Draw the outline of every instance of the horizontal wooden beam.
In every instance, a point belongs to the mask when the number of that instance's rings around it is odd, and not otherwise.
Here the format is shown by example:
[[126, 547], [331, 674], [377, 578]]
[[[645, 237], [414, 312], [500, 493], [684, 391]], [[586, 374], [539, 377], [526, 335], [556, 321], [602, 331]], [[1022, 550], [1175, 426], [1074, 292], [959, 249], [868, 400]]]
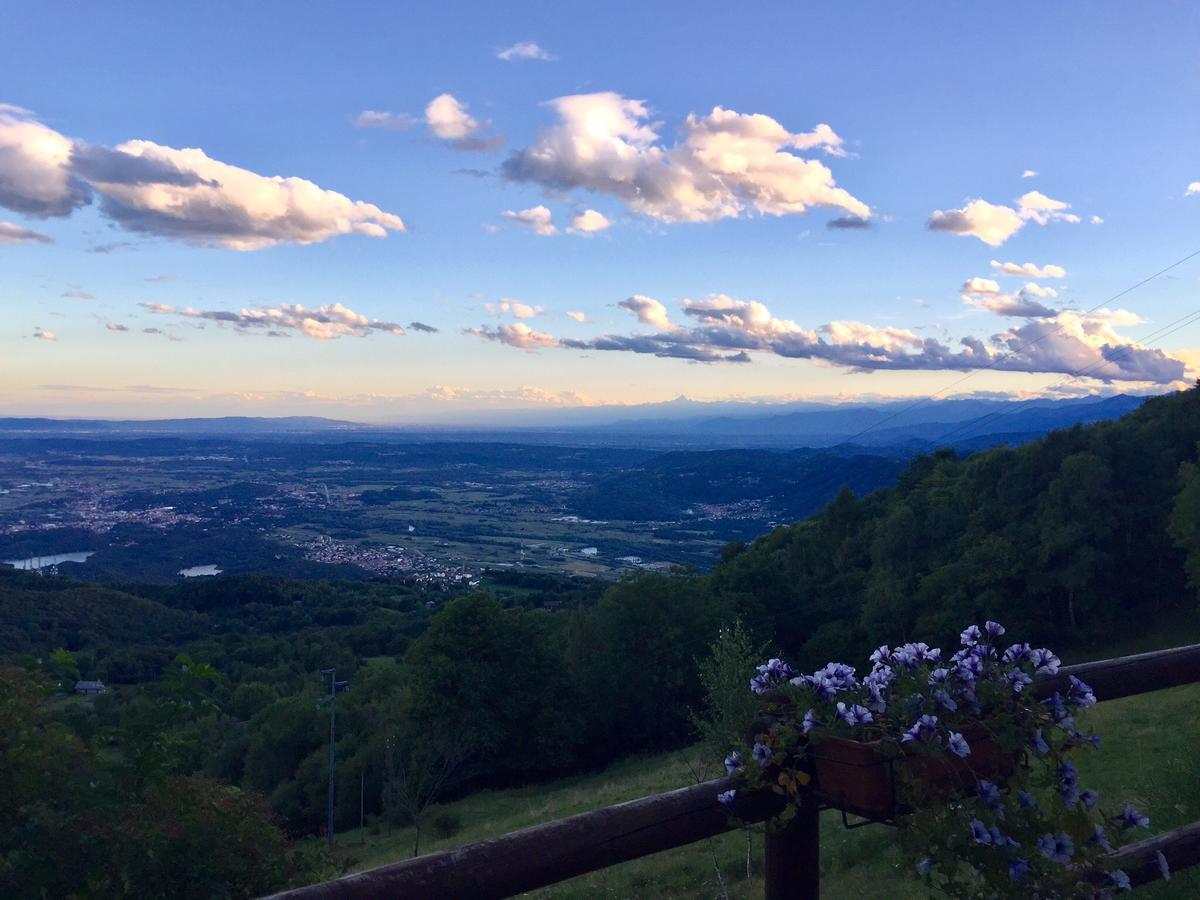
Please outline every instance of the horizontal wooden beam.
[[[516, 831], [455, 849], [433, 853], [326, 882], [273, 895], [272, 900], [356, 900], [360, 898], [504, 898], [603, 868], [702, 840], [732, 829], [729, 813], [715, 798], [731, 785], [727, 779], [718, 779]], [[784, 799], [771, 793], [738, 795], [737, 814], [746, 822], [764, 821], [781, 811]]]
[[[731, 828], [729, 814], [716, 800], [717, 794], [731, 786], [727, 779], [718, 779], [516, 831], [499, 837], [387, 865], [330, 881], [273, 895], [272, 900], [352, 900], [383, 897], [502, 898], [552, 884], [596, 870], [715, 836]], [[1200, 644], [1065, 667], [1057, 676], [1038, 683], [1037, 694], [1043, 697], [1067, 688], [1071, 674], [1087, 682], [1102, 701], [1200, 681]], [[1200, 862], [1200, 823], [1117, 851], [1134, 883], [1157, 877], [1157, 849], [1162, 849], [1172, 867], [1181, 868]], [[771, 793], [738, 792], [737, 814], [745, 823], [768, 820], [781, 810], [783, 799]]]
[[1124, 870], [1134, 885], [1140, 885], [1162, 878], [1157, 854], [1161, 851], [1167, 862], [1171, 872], [1200, 865], [1200, 822], [1195, 822], [1175, 830], [1162, 833], [1139, 842], [1121, 847], [1109, 856], [1116, 868]]
[[1063, 667], [1056, 676], [1037, 682], [1037, 694], [1041, 697], [1049, 696], [1056, 691], [1065, 691], [1069, 685], [1069, 676], [1074, 675], [1092, 687], [1099, 701], [1111, 700], [1200, 681], [1200, 643], [1181, 647]]

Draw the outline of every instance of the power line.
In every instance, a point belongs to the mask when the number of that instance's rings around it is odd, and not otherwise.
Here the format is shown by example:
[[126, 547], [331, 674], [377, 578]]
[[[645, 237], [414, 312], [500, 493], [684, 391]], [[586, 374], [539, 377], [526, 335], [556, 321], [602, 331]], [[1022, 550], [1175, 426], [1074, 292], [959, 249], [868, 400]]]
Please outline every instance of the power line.
[[[855, 442], [864, 435], [893, 419], [903, 415], [924, 404], [933, 402], [936, 398], [982, 372], [994, 369], [1003, 361], [1063, 331], [1067, 327], [1065, 323], [1011, 350], [999, 354], [986, 366], [971, 370], [938, 391], [888, 415], [834, 446], [838, 447]], [[1196, 257], [1200, 256], [1199, 248], [1154, 273], [1129, 286], [1078, 315], [1084, 316], [1089, 315]]]

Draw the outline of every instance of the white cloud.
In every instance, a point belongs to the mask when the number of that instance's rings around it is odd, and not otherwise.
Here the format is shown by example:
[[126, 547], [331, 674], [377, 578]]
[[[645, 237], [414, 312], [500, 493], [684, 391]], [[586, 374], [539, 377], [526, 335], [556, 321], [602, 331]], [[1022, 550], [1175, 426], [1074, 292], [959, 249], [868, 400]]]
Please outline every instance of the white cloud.
[[1058, 293], [1053, 287], [1045, 287], [1032, 282], [1026, 282], [1022, 290], [1024, 293], [1041, 298], [1049, 297], [1054, 298], [1058, 298]]
[[994, 280], [978, 277], [972, 277], [966, 281], [960, 291], [964, 293], [981, 294], [1000, 294], [1000, 285]]
[[581, 311], [567, 311], [566, 315], [578, 323], [586, 323], [592, 321], [590, 316], [586, 313]]
[[537, 234], [543, 236], [552, 236], [557, 234], [557, 228], [553, 225], [551, 211], [542, 204], [535, 207], [518, 211], [509, 210], [501, 213], [502, 216], [524, 227], [531, 229]]
[[634, 314], [640, 323], [663, 329], [669, 329], [673, 327], [669, 320], [668, 312], [664, 304], [657, 300], [643, 295], [634, 295], [621, 301], [618, 305]]
[[1200, 181], [1195, 181], [1188, 184], [1185, 193], [1186, 197], [1191, 195], [1200, 194]]
[[612, 223], [601, 213], [592, 209], [586, 209], [585, 211], [574, 216], [571, 221], [571, 225], [568, 230], [572, 233], [587, 236], [609, 228]]
[[530, 350], [560, 346], [559, 339], [547, 333], [536, 331], [522, 321], [512, 324], [504, 323], [493, 329], [486, 326], [470, 329], [465, 329], [464, 333], [474, 335], [521, 349]]
[[195, 244], [251, 251], [283, 242], [308, 244], [349, 232], [382, 238], [390, 231], [404, 231], [404, 222], [397, 216], [297, 177], [268, 177], [209, 158], [201, 149], [178, 149], [136, 139], [112, 148], [71, 140], [39, 123], [7, 111], [0, 111], [0, 205], [34, 216], [66, 215], [90, 201], [92, 189], [103, 196], [103, 212], [127, 229], [180, 239]]
[[[773, 316], [764, 304], [720, 295], [683, 303], [684, 314], [698, 321], [691, 327], [669, 327], [652, 334], [606, 334], [592, 339], [560, 339], [556, 346], [575, 350], [627, 352], [709, 362], [748, 362], [755, 353], [810, 360], [859, 372], [882, 370], [995, 370], [1075, 375], [1085, 374], [1097, 380], [1173, 384], [1185, 376], [1186, 363], [1159, 350], [1143, 347], [1115, 330], [1141, 321], [1125, 310], [1100, 310], [1093, 313], [1032, 307], [1037, 301], [1021, 293], [1014, 296], [999, 294], [976, 295], [980, 305], [1007, 303], [1001, 314], [1027, 317], [1029, 321], [984, 338], [967, 335], [954, 345], [901, 328], [876, 326], [856, 321], [834, 321], [809, 329]], [[1027, 310], [1015, 309], [1016, 303], [1031, 304]]]
[[550, 61], [556, 58], [535, 42], [529, 41], [521, 41], [497, 52], [496, 57], [501, 60], [506, 61], [533, 60]]
[[509, 389], [485, 389], [437, 385], [427, 389], [424, 396], [433, 401], [456, 403], [513, 403], [556, 406], [597, 406], [597, 402], [583, 393], [573, 390], [554, 392], [538, 387], [525, 385]]
[[542, 131], [532, 145], [512, 155], [502, 166], [507, 179], [536, 182], [554, 190], [579, 189], [616, 196], [635, 212], [663, 222], [697, 222], [744, 216], [753, 213], [782, 215], [802, 213], [812, 206], [839, 208], [854, 216], [870, 218], [871, 208], [837, 185], [830, 170], [822, 163], [804, 158], [792, 151], [821, 150], [830, 155], [844, 155], [842, 140], [828, 125], [819, 125], [810, 133], [792, 133], [767, 115], [745, 115], [716, 106], [707, 116], [689, 115], [681, 128], [681, 141], [669, 147], [659, 142], [661, 123], [651, 121], [647, 104], [610, 92], [559, 97], [549, 103], [559, 116], [559, 123]]
[[501, 316], [509, 315], [519, 319], [536, 317], [544, 312], [544, 308], [540, 306], [531, 306], [522, 302], [505, 298], [496, 303], [485, 303], [485, 309], [490, 315]]
[[33, 119], [27, 111], [4, 104], [0, 109], [0, 206], [27, 215], [42, 218], [67, 215], [90, 202], [90, 192], [85, 184], [73, 174], [71, 163], [73, 141]]
[[431, 134], [440, 139], [449, 142], [459, 149], [471, 151], [490, 151], [496, 149], [504, 140], [498, 136], [488, 136], [486, 126], [468, 113], [467, 105], [448, 93], [443, 93], [430, 101], [425, 110], [425, 120]]
[[36, 339], [51, 342], [57, 341], [57, 336], [52, 332], [39, 327], [34, 330], [33, 337]]
[[1067, 273], [1063, 267], [1051, 264], [1040, 267], [1031, 262], [1020, 264], [1012, 262], [1000, 262], [993, 259], [990, 264], [992, 268], [998, 270], [1001, 274], [1037, 278], [1064, 278]]
[[89, 292], [78, 290], [69, 290], [61, 294], [62, 297], [67, 299], [86, 300], [94, 300], [95, 296]]
[[1055, 221], [1079, 223], [1079, 216], [1065, 211], [1071, 206], [1063, 201], [1055, 200], [1037, 191], [1030, 191], [1018, 198], [1015, 209], [1009, 206], [992, 204], [982, 199], [973, 199], [960, 209], [934, 210], [926, 226], [931, 230], [973, 236], [993, 247], [1001, 245], [1030, 221], [1043, 226]]
[[105, 326], [107, 331], [116, 332], [128, 332], [129, 328], [123, 324], [112, 322], [107, 322]]
[[1089, 220], [1091, 224], [1098, 225], [1102, 224], [1106, 221], [1101, 216], [1097, 215], [1092, 215]]
[[1042, 304], [1035, 298], [1056, 297], [1057, 293], [1053, 289], [1045, 288], [1031, 282], [1015, 293], [1003, 293], [995, 280], [973, 277], [963, 284], [960, 291], [963, 301], [969, 305], [1006, 317], [1045, 318], [1057, 316], [1057, 311]]
[[299, 304], [285, 304], [275, 307], [242, 308], [238, 311], [216, 310], [200, 310], [189, 307], [182, 308], [160, 303], [145, 302], [140, 305], [152, 313], [213, 321], [231, 326], [245, 332], [255, 332], [270, 336], [285, 336], [290, 333], [298, 333], [318, 340], [329, 340], [344, 336], [364, 337], [376, 331], [404, 336], [405, 329], [397, 323], [370, 319], [338, 303], [314, 308], [306, 308]]
[[53, 239], [47, 235], [13, 223], [0, 221], [0, 245], [24, 243], [53, 243]]
[[1036, 177], [1039, 173], [1031, 169], [1027, 169], [1023, 171], [1021, 176], [1023, 179], [1028, 178]]
[[394, 130], [408, 129], [417, 123], [418, 119], [408, 113], [370, 110], [363, 110], [353, 120], [354, 126], [360, 128], [378, 128]]

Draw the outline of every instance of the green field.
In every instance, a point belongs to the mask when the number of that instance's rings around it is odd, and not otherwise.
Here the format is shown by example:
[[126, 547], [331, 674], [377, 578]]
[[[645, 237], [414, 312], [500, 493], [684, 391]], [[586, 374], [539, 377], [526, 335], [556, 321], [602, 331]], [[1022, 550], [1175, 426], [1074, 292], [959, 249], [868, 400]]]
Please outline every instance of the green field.
[[[1150, 816], [1154, 833], [1200, 819], [1200, 684], [1101, 704], [1092, 711], [1091, 722], [1104, 739], [1102, 750], [1076, 754], [1082, 783], [1100, 790], [1103, 804], [1131, 801]], [[422, 852], [443, 849], [695, 782], [696, 751], [683, 751], [665, 755], [625, 760], [600, 773], [510, 790], [480, 792], [431, 812], [449, 811], [461, 818], [462, 830], [450, 839], [423, 838]], [[546, 898], [761, 897], [761, 827], [750, 830], [750, 874], [747, 878], [747, 835], [739, 832], [584, 876], [531, 895]], [[822, 895], [831, 900], [871, 897], [913, 898], [926, 896], [923, 885], [899, 856], [891, 830], [880, 825], [847, 832], [832, 811], [822, 821]], [[410, 829], [393, 830], [390, 834], [370, 828], [340, 834], [337, 853], [353, 872], [410, 856], [414, 837]], [[1200, 896], [1200, 868], [1139, 890], [1138, 896], [1182, 899]]]

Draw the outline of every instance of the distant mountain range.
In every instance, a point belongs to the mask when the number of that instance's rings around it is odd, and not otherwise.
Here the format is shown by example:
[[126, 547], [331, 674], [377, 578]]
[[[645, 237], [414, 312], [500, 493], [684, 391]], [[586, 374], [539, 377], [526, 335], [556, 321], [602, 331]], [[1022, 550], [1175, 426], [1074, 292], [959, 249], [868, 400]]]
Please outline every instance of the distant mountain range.
[[476, 440], [674, 448], [733, 447], [816, 448], [843, 447], [903, 449], [916, 452], [943, 445], [969, 451], [1002, 443], [1022, 443], [1054, 429], [1117, 418], [1139, 407], [1147, 397], [1117, 395], [1103, 398], [1008, 400], [987, 399], [905, 400], [870, 403], [815, 403], [775, 404], [727, 402], [705, 403], [682, 397], [667, 402], [620, 407], [578, 407], [548, 411], [488, 412], [486, 421], [452, 426], [366, 424], [318, 417], [234, 417], [149, 420], [112, 420], [21, 418], [0, 419], [0, 435], [83, 435], [288, 436], [300, 439], [326, 439], [334, 434], [355, 440]]

